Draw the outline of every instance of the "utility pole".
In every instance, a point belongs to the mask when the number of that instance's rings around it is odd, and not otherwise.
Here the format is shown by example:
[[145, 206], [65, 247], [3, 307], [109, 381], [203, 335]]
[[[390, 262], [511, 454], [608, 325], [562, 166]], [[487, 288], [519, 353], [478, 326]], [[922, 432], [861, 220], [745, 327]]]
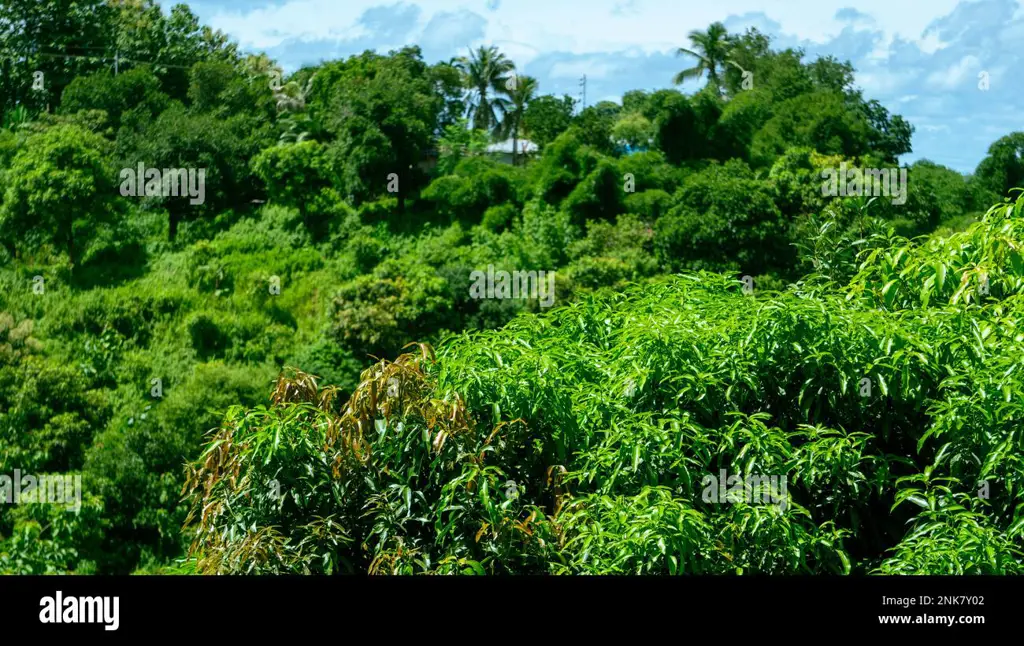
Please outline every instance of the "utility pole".
[[580, 80], [579, 84], [582, 89], [582, 105], [581, 112], [586, 109], [586, 89], [587, 79], [585, 73]]

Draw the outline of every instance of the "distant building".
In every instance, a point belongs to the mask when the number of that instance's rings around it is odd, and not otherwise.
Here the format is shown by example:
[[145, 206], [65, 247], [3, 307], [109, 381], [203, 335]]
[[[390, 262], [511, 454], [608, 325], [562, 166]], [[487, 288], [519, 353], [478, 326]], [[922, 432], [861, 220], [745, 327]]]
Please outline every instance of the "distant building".
[[647, 146], [632, 147], [631, 145], [627, 144], [622, 144], [616, 147], [620, 154], [627, 156], [634, 154], [645, 152], [649, 150]]
[[[489, 145], [486, 149], [487, 154], [493, 156], [498, 162], [509, 164], [513, 164], [513, 141], [511, 138], [504, 141]], [[519, 139], [516, 143], [518, 153], [517, 155], [519, 163], [528, 157], [538, 152], [539, 148], [535, 143], [525, 139]]]

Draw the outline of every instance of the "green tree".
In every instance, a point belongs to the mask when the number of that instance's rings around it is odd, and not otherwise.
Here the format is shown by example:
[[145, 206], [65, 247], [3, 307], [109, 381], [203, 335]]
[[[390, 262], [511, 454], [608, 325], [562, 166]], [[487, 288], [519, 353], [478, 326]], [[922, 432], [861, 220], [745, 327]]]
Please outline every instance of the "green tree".
[[139, 67], [117, 75], [105, 70], [75, 78], [64, 91], [60, 109], [62, 113], [71, 114], [84, 110], [102, 110], [107, 114], [108, 122], [115, 129], [120, 126], [124, 115], [129, 112], [135, 112], [135, 117], [148, 121], [153, 119], [168, 106], [168, 98], [160, 89], [159, 79], [148, 68]]
[[750, 169], [741, 162], [734, 160], [722, 165], [715, 165], [687, 179], [676, 198], [677, 204], [657, 222], [654, 243], [658, 258], [669, 271], [704, 269], [715, 271], [741, 272], [754, 276], [789, 267], [792, 261], [787, 238], [787, 226], [773, 200], [771, 188], [767, 183], [757, 180]]
[[280, 204], [297, 208], [307, 228], [319, 234], [322, 227], [312, 221], [311, 207], [325, 190], [331, 187], [331, 173], [326, 159], [324, 146], [313, 140], [299, 143], [277, 145], [264, 150], [252, 161], [254, 173], [263, 181], [270, 199]]
[[[228, 105], [233, 97], [226, 96], [234, 82], [240, 76], [234, 67], [228, 63], [216, 61], [217, 62], [201, 62], [194, 65], [189, 76], [189, 86], [187, 95], [189, 108], [195, 113], [210, 112], [221, 109], [226, 112], [243, 106], [241, 105]], [[267, 89], [266, 99], [270, 99], [270, 90], [266, 83], [262, 83]]]
[[14, 158], [5, 174], [6, 186], [3, 204], [0, 208], [0, 236], [10, 243], [33, 245], [48, 242], [64, 249], [73, 265], [86, 243], [97, 232], [97, 228], [110, 221], [116, 212], [114, 202], [116, 194], [115, 173], [109, 162], [110, 144], [101, 137], [74, 125], [61, 125], [32, 136]]
[[602, 101], [581, 111], [574, 119], [572, 129], [581, 142], [604, 154], [612, 154], [614, 150], [614, 144], [612, 140], [612, 129], [621, 111], [621, 106], [611, 101]]
[[200, 169], [205, 173], [202, 202], [193, 204], [191, 198], [171, 195], [148, 198], [150, 202], [166, 208], [168, 215], [168, 235], [170, 240], [176, 239], [179, 223], [203, 216], [212, 216], [227, 208], [247, 207], [259, 193], [258, 179], [253, 175], [250, 161], [269, 138], [269, 133], [253, 128], [253, 120], [243, 113], [227, 118], [215, 113], [192, 114], [179, 104], [173, 104], [155, 120], [119, 143], [125, 151], [123, 162], [128, 170], [134, 170], [141, 162], [145, 168], [195, 170], [198, 183]]
[[113, 69], [116, 65], [122, 73], [142, 63], [152, 63], [153, 72], [161, 79], [162, 90], [173, 99], [185, 101], [189, 90], [192, 66], [198, 62], [219, 61], [235, 64], [239, 62], [237, 47], [221, 32], [202, 25], [186, 4], [175, 4], [166, 14], [155, 0], [111, 0], [107, 3], [112, 13], [109, 30], [103, 46], [104, 68]]
[[[728, 59], [733, 62], [726, 64], [723, 79], [723, 84], [727, 94], [735, 98], [752, 88], [744, 88], [744, 81], [753, 82], [754, 88], [763, 87], [768, 79], [766, 64], [773, 55], [770, 48], [771, 38], [755, 28], [748, 28], [743, 35], [734, 36], [729, 48], [729, 54]], [[745, 78], [743, 72], [748, 72], [754, 76]]]
[[817, 59], [807, 67], [815, 87], [840, 92], [850, 92], [855, 80], [855, 70], [849, 61], [842, 62], [832, 56], [825, 56]]
[[421, 197], [433, 203], [440, 212], [454, 219], [465, 219], [472, 224], [478, 224], [487, 208], [509, 203], [518, 203], [522, 170], [498, 162], [483, 156], [466, 156], [460, 160], [451, 173], [437, 178], [422, 191]]
[[1014, 132], [999, 139], [990, 146], [986, 156], [979, 164], [974, 174], [974, 182], [984, 192], [988, 194], [989, 201], [1005, 197], [1012, 188], [1024, 188], [1024, 132]]
[[654, 120], [655, 142], [658, 149], [662, 151], [669, 163], [678, 164], [686, 160], [699, 159], [705, 147], [706, 134], [702, 130], [698, 117], [690, 100], [679, 92], [671, 91], [663, 91], [652, 98], [651, 108], [654, 112]]
[[459, 67], [457, 57], [450, 61], [437, 63], [430, 68], [430, 75], [434, 80], [443, 101], [443, 107], [438, 115], [436, 132], [440, 134], [449, 126], [458, 122], [467, 115], [466, 95], [462, 72]]
[[342, 62], [325, 65], [317, 74], [310, 96], [310, 108], [333, 140], [329, 144], [329, 154], [338, 173], [336, 183], [342, 195], [350, 195], [355, 202], [371, 200], [388, 192], [396, 193], [399, 210], [404, 210], [405, 198], [413, 193], [424, 177], [418, 166], [424, 154], [432, 145], [438, 117], [443, 107], [443, 97], [439, 94], [429, 67], [423, 62], [419, 48], [411, 47], [383, 56], [368, 51]]
[[655, 133], [653, 124], [639, 112], [635, 112], [624, 115], [612, 127], [612, 138], [620, 145], [625, 145], [634, 149], [645, 148], [653, 143]]
[[[112, 14], [110, 5], [103, 0], [54, 0], [43, 2], [32, 0], [6, 0], [0, 4], [0, 41], [3, 45], [3, 58], [0, 76], [0, 107], [5, 113], [19, 105], [25, 105], [31, 110], [43, 110], [48, 106], [56, 107], [65, 88], [75, 77], [107, 67], [102, 57], [108, 48]], [[37, 77], [42, 83], [42, 89], [32, 89]]]
[[913, 227], [912, 235], [925, 234], [929, 233], [942, 224], [960, 219], [971, 211], [973, 206], [967, 180], [964, 175], [954, 170], [927, 160], [919, 160], [908, 167], [908, 187], [906, 205], [889, 205], [895, 217], [906, 219]]
[[577, 226], [585, 224], [587, 221], [600, 219], [611, 220], [624, 210], [623, 205], [624, 194], [623, 187], [623, 176], [612, 161], [605, 159], [575, 187], [561, 206], [572, 216], [571, 222]]
[[550, 204], [558, 204], [568, 196], [582, 179], [596, 168], [602, 157], [590, 146], [584, 144], [580, 137], [580, 130], [576, 127], [572, 127], [549, 144], [541, 158], [529, 169], [536, 194]]
[[455, 123], [447, 126], [438, 141], [438, 161], [436, 170], [439, 175], [452, 174], [462, 159], [468, 156], [478, 156], [485, 153], [489, 140], [484, 132], [469, 127], [468, 119], [462, 118]]
[[899, 115], [891, 115], [876, 99], [860, 104], [866, 114], [871, 131], [869, 135], [868, 148], [876, 155], [880, 156], [885, 163], [895, 163], [900, 155], [912, 152], [911, 139], [915, 128]]
[[808, 147], [824, 154], [857, 157], [871, 152], [872, 128], [862, 111], [847, 103], [842, 95], [834, 92], [821, 91], [801, 95], [783, 102], [774, 109], [774, 114], [756, 134], [752, 143], [751, 158], [755, 166], [769, 166], [790, 147]]
[[559, 98], [552, 95], [542, 95], [529, 102], [523, 116], [523, 127], [528, 138], [542, 148], [568, 129], [572, 122], [576, 102], [568, 95]]

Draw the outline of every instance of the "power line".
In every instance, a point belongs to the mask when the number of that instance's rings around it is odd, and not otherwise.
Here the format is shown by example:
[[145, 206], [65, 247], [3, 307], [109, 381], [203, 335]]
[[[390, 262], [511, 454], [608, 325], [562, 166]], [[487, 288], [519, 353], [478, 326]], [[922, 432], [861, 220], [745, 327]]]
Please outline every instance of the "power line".
[[60, 54], [45, 52], [34, 52], [30, 54], [21, 53], [16, 56], [7, 56], [0, 52], [0, 58], [3, 58], [15, 61], [26, 59], [31, 56], [39, 56], [51, 58], [76, 59], [86, 59], [99, 62], [104, 61], [117, 63], [124, 62], [152, 65], [166, 68], [190, 70], [191, 66], [185, 66], [159, 62], [155, 61], [148, 61], [121, 57], [117, 52], [113, 57], [62, 53]]

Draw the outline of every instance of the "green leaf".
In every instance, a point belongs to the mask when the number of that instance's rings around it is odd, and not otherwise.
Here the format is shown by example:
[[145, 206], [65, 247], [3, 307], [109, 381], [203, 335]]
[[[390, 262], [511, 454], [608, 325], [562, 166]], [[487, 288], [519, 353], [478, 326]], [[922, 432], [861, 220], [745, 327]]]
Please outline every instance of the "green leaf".
[[844, 575], [849, 575], [851, 571], [851, 564], [849, 559], [843, 550], [838, 550], [837, 553], [842, 562]]

